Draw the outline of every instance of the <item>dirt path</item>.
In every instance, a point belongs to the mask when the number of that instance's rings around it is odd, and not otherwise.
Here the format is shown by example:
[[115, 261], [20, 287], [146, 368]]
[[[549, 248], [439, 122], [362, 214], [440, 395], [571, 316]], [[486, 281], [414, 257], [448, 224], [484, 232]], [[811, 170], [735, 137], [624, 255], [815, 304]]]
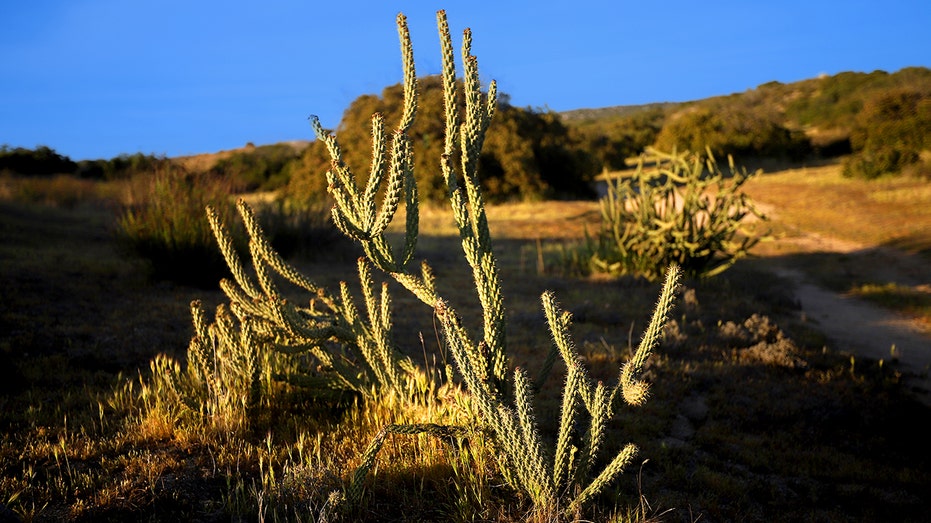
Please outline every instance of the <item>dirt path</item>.
[[[925, 404], [931, 405], [931, 330], [919, 322], [863, 300], [828, 290], [816, 284], [805, 272], [805, 266], [793, 265], [791, 258], [778, 261], [775, 271], [781, 276], [793, 282], [795, 295], [801, 305], [803, 318], [812, 323], [836, 344], [835, 348], [861, 357], [892, 362], [903, 372], [905, 382]], [[782, 241], [791, 242], [793, 246], [809, 252], [854, 254], [868, 251], [870, 257], [869, 270], [874, 276], [883, 280], [917, 288], [927, 288], [931, 280], [931, 266], [921, 260], [889, 248], [869, 249], [853, 243], [811, 234]]]

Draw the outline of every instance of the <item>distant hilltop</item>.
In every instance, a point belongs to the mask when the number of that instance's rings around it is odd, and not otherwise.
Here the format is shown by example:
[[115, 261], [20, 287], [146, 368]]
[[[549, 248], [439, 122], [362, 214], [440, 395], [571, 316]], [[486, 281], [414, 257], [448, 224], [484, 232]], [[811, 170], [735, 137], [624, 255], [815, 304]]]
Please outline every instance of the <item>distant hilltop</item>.
[[682, 103], [670, 102], [660, 102], [638, 105], [622, 105], [599, 108], [583, 108], [559, 112], [560, 117], [567, 123], [573, 123], [581, 121], [605, 119], [609, 118], [629, 116], [636, 113], [655, 109], [666, 110], [674, 108]]
[[895, 72], [845, 72], [786, 83], [771, 81], [741, 92], [678, 103], [658, 103], [565, 111], [558, 114], [563, 123], [574, 130], [574, 138], [607, 170], [621, 170], [647, 146], [663, 150], [711, 151], [720, 158], [730, 155], [742, 162], [771, 159], [799, 162], [809, 159], [844, 158], [844, 175], [871, 178], [901, 172], [931, 177], [931, 69], [924, 67], [907, 67]]

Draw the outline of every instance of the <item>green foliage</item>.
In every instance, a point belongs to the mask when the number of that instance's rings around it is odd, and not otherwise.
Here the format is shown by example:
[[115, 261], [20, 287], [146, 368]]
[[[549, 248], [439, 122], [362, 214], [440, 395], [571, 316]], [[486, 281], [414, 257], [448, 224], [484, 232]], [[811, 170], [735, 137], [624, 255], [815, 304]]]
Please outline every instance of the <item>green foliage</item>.
[[864, 92], [888, 85], [890, 79], [888, 73], [881, 71], [875, 71], [871, 73], [842, 72], [832, 76], [826, 76], [807, 81], [806, 86], [807, 96], [797, 97], [788, 104], [787, 113], [803, 125], [815, 125], [823, 127], [849, 127], [863, 103], [862, 96]]
[[67, 157], [59, 154], [47, 146], [39, 146], [32, 150], [20, 147], [12, 148], [4, 144], [0, 149], [0, 172], [7, 172], [15, 174], [44, 176], [58, 174], [71, 174], [75, 172], [77, 164]]
[[855, 125], [851, 133], [851, 143], [855, 154], [844, 163], [843, 175], [851, 177], [874, 178], [887, 174], [899, 173], [905, 168], [920, 162], [922, 151], [931, 149], [931, 87], [923, 91], [900, 89], [881, 92], [866, 101], [855, 121]]
[[277, 189], [287, 184], [294, 166], [298, 162], [300, 155], [299, 151], [289, 144], [284, 143], [257, 147], [250, 147], [243, 151], [238, 151], [226, 158], [219, 160], [211, 169], [211, 173], [229, 178], [241, 191], [268, 191]]
[[101, 159], [97, 160], [85, 160], [78, 162], [75, 174], [82, 178], [102, 180], [127, 180], [138, 175], [149, 174], [168, 167], [171, 161], [163, 156], [151, 155], [140, 153], [123, 154], [108, 160]]
[[[480, 176], [483, 192], [490, 201], [519, 200], [534, 200], [553, 197], [592, 197], [590, 182], [601, 167], [571, 134], [556, 114], [501, 104], [480, 161]], [[414, 167], [421, 198], [438, 203], [446, 197], [446, 189], [438, 177], [432, 176], [430, 160], [442, 153], [444, 130], [444, 105], [442, 79], [437, 75], [417, 79], [418, 111], [424, 117], [415, 121], [410, 130]], [[344, 149], [342, 159], [356, 174], [365, 172], [369, 160], [364, 152], [370, 139], [371, 116], [378, 113], [384, 121], [396, 121], [403, 112], [403, 86], [399, 84], [385, 88], [381, 96], [364, 95], [355, 100], [345, 112], [336, 134]], [[321, 195], [325, 187], [320, 180], [320, 173], [329, 168], [330, 160], [327, 151], [318, 141], [304, 152], [299, 176], [294, 176], [292, 194]], [[460, 100], [458, 106], [461, 111], [464, 102]]]
[[483, 192], [489, 201], [500, 201], [510, 199], [571, 198], [590, 198], [595, 196], [590, 185], [593, 177], [600, 169], [600, 165], [581, 142], [577, 141], [555, 113], [518, 108], [505, 103], [498, 106], [495, 119], [490, 127], [479, 162], [479, 176]]
[[908, 67], [893, 73], [878, 71], [870, 73], [847, 72], [789, 83], [769, 82], [742, 93], [715, 97], [682, 104], [657, 104], [652, 106], [624, 107], [570, 111], [561, 116], [574, 133], [607, 169], [623, 170], [625, 159], [633, 157], [650, 144], [662, 150], [680, 149], [703, 150], [707, 145], [717, 156], [731, 154], [745, 160], [755, 157], [775, 157], [798, 161], [810, 156], [835, 157], [852, 153], [850, 140], [862, 112], [871, 99], [891, 91], [901, 90], [924, 92], [931, 90], [931, 69], [923, 67]]
[[725, 270], [747, 254], [759, 240], [743, 220], [750, 217], [762, 218], [750, 199], [740, 188], [753, 176], [744, 170], [737, 171], [731, 159], [729, 173], [722, 172], [709, 151], [707, 158], [685, 153], [664, 153], [651, 149], [641, 159], [636, 171], [631, 176], [621, 176], [607, 182], [607, 194], [600, 201], [602, 219], [600, 229], [594, 238], [588, 238], [586, 247], [593, 270], [602, 272], [639, 275], [651, 280], [658, 279], [667, 265], [676, 264], [687, 274], [700, 277], [711, 277]]
[[656, 138], [655, 147], [661, 150], [710, 150], [712, 154], [719, 156], [733, 155], [743, 158], [787, 158], [798, 161], [810, 151], [810, 145], [803, 132], [790, 130], [780, 123], [777, 115], [762, 112], [745, 103], [732, 103], [725, 105], [703, 104], [685, 109], [669, 118]]
[[228, 273], [223, 258], [217, 253], [210, 228], [203, 220], [203, 210], [206, 205], [213, 205], [229, 216], [233, 211], [228, 202], [230, 194], [229, 187], [221, 180], [202, 174], [187, 173], [177, 167], [166, 165], [152, 173], [139, 175], [134, 178], [128, 201], [118, 221], [118, 234], [127, 247], [150, 262], [153, 278], [169, 280], [188, 285], [203, 287], [213, 286], [219, 278]]
[[784, 87], [782, 91], [774, 93], [774, 96], [782, 96], [789, 101], [785, 108], [786, 118], [804, 126], [814, 126], [822, 128], [852, 128], [860, 112], [868, 100], [885, 91], [900, 89], [914, 90], [926, 88], [931, 85], [931, 69], [920, 67], [908, 67], [891, 74], [884, 71], [874, 71], [870, 73], [844, 72], [831, 76], [825, 76], [796, 83]]
[[626, 162], [628, 158], [635, 157], [654, 142], [663, 125], [668, 109], [665, 104], [656, 104], [604, 118], [573, 123], [574, 119], [567, 120], [572, 133], [606, 170], [622, 170], [627, 167]]
[[287, 184], [279, 190], [284, 198], [292, 201], [309, 202], [328, 202], [326, 177], [320, 175], [330, 169], [330, 160], [324, 143], [318, 139], [310, 143], [304, 150], [299, 159], [292, 164], [292, 174]]

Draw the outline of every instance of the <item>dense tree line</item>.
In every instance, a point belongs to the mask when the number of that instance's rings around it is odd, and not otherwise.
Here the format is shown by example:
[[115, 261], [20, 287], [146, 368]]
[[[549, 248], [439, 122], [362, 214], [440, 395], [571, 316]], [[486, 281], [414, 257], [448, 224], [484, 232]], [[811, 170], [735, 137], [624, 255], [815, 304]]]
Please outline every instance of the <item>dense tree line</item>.
[[[93, 180], [113, 180], [128, 179], [141, 174], [151, 174], [168, 167], [178, 170], [182, 167], [167, 157], [140, 153], [124, 154], [108, 159], [84, 160], [76, 162], [46, 146], [39, 146], [34, 149], [0, 146], [0, 171], [23, 176], [70, 175]], [[242, 191], [271, 190], [286, 184], [290, 177], [292, 168], [300, 158], [300, 151], [289, 144], [276, 144], [258, 147], [248, 147], [218, 161], [205, 174], [226, 178], [230, 186]]]
[[292, 171], [297, 165], [301, 155], [298, 149], [287, 143], [274, 144], [256, 147], [251, 144], [227, 157], [219, 160], [209, 169], [212, 174], [228, 178], [238, 190], [247, 191], [266, 190], [274, 190], [286, 185], [291, 177]]
[[77, 168], [77, 164], [67, 157], [59, 154], [47, 146], [39, 146], [34, 149], [29, 149], [20, 147], [12, 148], [4, 144], [0, 149], [0, 172], [8, 172], [18, 174], [36, 175], [40, 176], [58, 174], [73, 174]]
[[167, 157], [140, 153], [123, 154], [110, 159], [86, 160], [78, 162], [75, 174], [83, 178], [101, 180], [109, 180], [128, 179], [136, 175], [144, 173], [152, 173], [163, 167], [169, 166], [170, 161]]
[[0, 149], [0, 171], [24, 176], [73, 175], [86, 179], [103, 180], [126, 179], [140, 173], [151, 173], [171, 161], [164, 156], [146, 155], [141, 153], [125, 154], [109, 159], [87, 160], [75, 161], [44, 145], [31, 149], [20, 147], [12, 148], [4, 144]]

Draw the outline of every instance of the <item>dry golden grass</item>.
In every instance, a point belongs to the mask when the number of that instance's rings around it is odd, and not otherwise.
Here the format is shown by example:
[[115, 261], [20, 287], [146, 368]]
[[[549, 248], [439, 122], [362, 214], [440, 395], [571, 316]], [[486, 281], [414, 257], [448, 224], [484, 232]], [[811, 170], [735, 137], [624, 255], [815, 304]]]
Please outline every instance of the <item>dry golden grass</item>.
[[236, 153], [248, 150], [248, 148], [244, 147], [220, 151], [213, 153], [207, 153], [173, 158], [172, 161], [178, 164], [189, 172], [205, 172], [212, 168], [217, 162], [230, 157]]
[[883, 245], [900, 247], [909, 252], [928, 251], [931, 247], [931, 184], [928, 180], [904, 177], [892, 177], [869, 181], [842, 177], [840, 164], [835, 163], [813, 167], [805, 167], [764, 174], [747, 185], [746, 190], [754, 199], [767, 205], [776, 222], [784, 226], [786, 233], [791, 235], [799, 230], [854, 242], [864, 247], [874, 247]]
[[[495, 240], [534, 240], [538, 239], [555, 240], [563, 239], [570, 240], [582, 238], [586, 227], [591, 230], [598, 225], [599, 213], [597, 201], [550, 201], [548, 202], [518, 202], [487, 206], [486, 211], [492, 236]], [[420, 229], [422, 235], [456, 237], [458, 233], [448, 205], [431, 204], [420, 206]], [[404, 222], [403, 208], [389, 230], [402, 231]]]

